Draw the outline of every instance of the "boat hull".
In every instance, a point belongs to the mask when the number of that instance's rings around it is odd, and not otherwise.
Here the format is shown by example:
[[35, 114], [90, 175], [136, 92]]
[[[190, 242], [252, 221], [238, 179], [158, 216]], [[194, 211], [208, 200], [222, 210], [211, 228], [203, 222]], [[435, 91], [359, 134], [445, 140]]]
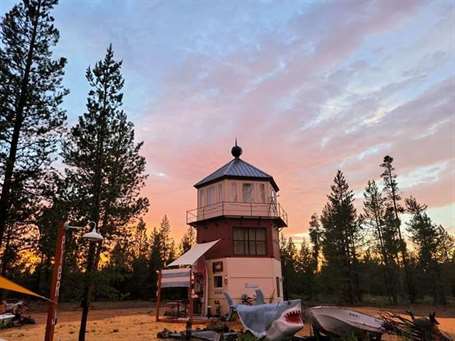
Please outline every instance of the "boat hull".
[[333, 306], [319, 306], [308, 309], [307, 316], [316, 331], [319, 331], [329, 335], [342, 336], [354, 334], [357, 335], [367, 334], [374, 335], [380, 335], [384, 332], [383, 321], [372, 316], [344, 308]]

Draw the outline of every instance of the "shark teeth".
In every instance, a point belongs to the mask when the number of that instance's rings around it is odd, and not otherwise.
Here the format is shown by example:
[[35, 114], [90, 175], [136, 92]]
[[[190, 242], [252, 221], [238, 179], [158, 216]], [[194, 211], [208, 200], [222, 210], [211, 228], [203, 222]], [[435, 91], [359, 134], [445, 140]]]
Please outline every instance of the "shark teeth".
[[296, 324], [302, 324], [301, 311], [299, 310], [294, 310], [285, 314], [284, 318], [287, 323]]

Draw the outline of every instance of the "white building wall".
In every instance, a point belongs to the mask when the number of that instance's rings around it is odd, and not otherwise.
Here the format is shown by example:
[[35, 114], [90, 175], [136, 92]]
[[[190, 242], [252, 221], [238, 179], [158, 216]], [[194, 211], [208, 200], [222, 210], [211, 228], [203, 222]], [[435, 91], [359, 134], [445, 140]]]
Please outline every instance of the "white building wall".
[[[281, 262], [274, 258], [261, 258], [235, 257], [229, 258], [216, 259], [207, 261], [208, 275], [208, 304], [211, 308], [213, 314], [216, 310], [216, 306], [221, 304], [221, 313], [224, 314], [228, 313], [229, 308], [224, 296], [224, 291], [228, 292], [234, 300], [235, 303], [239, 303], [242, 295], [245, 294], [253, 298], [256, 289], [261, 289], [264, 294], [266, 303], [273, 302], [282, 301], [283, 291], [282, 285]], [[223, 262], [223, 272], [213, 273], [213, 262], [219, 262]], [[214, 276], [222, 276], [223, 288], [215, 288], [215, 281]]]

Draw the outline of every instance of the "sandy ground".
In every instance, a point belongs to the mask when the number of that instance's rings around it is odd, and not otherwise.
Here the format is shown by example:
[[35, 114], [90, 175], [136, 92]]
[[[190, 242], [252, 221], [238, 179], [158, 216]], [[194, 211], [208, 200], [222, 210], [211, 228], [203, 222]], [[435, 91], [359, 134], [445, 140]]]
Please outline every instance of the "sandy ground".
[[[89, 315], [88, 331], [86, 341], [105, 341], [120, 340], [125, 341], [148, 340], [156, 340], [156, 333], [165, 328], [172, 330], [184, 330], [184, 324], [155, 322], [151, 306], [141, 305], [127, 308], [113, 307], [102, 305], [94, 306]], [[25, 326], [19, 328], [0, 330], [0, 340], [15, 341], [43, 341], [46, 315], [42, 312], [32, 312], [32, 316], [38, 324]], [[80, 316], [80, 310], [74, 307], [64, 307], [59, 314], [59, 321], [56, 328], [54, 341], [70, 341], [77, 340], [78, 336]], [[441, 329], [449, 333], [455, 338], [455, 308], [447, 309], [435, 309], [431, 307], [417, 307], [413, 310], [418, 314], [423, 314], [430, 311], [436, 310]], [[376, 315], [382, 311], [404, 312], [405, 308], [382, 309], [367, 307], [355, 307], [356, 310]], [[309, 335], [308, 326], [300, 335]]]

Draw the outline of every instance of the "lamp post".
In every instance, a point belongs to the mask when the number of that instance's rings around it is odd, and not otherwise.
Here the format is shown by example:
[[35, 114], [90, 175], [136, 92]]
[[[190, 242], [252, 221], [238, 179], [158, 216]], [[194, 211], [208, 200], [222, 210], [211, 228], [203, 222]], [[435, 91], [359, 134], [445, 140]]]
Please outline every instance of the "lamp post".
[[[63, 265], [63, 259], [66, 237], [66, 231], [73, 229], [78, 230], [86, 228], [88, 226], [72, 226], [62, 221], [58, 229], [56, 249], [55, 253], [53, 270], [51, 286], [50, 299], [48, 310], [46, 329], [45, 336], [45, 341], [53, 341], [55, 327], [57, 320], [57, 309]], [[102, 235], [97, 232], [95, 222], [89, 222], [90, 231], [84, 234], [82, 238], [92, 241], [99, 241], [103, 240]]]

